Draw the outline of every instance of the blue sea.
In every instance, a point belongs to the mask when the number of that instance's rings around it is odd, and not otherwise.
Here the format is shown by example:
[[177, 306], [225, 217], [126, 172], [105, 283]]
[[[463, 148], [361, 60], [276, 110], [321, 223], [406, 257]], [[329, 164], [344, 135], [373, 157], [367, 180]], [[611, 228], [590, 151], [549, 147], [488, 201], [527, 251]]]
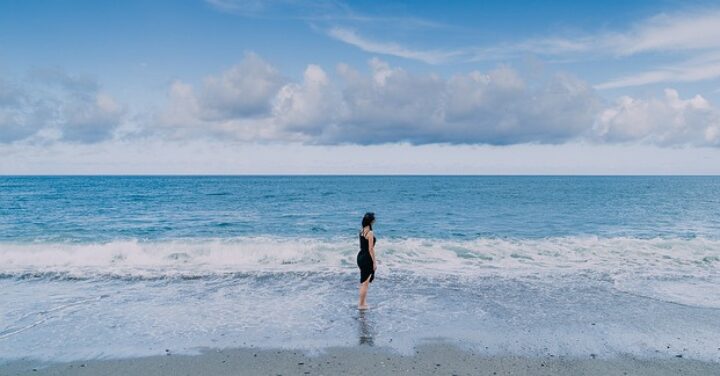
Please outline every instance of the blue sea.
[[[0, 359], [66, 360], [127, 357], [174, 353], [194, 353], [224, 347], [298, 348], [320, 351], [329, 346], [383, 346], [407, 353], [419, 342], [444, 340], [459, 343], [486, 354], [675, 357], [720, 361], [720, 177], [409, 176], [0, 176]], [[355, 262], [361, 218], [367, 210], [376, 213], [378, 271], [368, 294], [369, 311], [356, 310], [359, 273]]]

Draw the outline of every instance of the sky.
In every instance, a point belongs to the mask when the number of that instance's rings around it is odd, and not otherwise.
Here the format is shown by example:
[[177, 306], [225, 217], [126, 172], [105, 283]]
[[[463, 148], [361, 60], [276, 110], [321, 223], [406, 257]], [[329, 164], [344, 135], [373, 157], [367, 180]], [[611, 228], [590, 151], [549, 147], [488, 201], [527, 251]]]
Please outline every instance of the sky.
[[241, 0], [72, 1], [8, 0], [0, 2], [0, 174], [720, 174], [720, 3], [704, 1], [450, 1], [446, 2]]

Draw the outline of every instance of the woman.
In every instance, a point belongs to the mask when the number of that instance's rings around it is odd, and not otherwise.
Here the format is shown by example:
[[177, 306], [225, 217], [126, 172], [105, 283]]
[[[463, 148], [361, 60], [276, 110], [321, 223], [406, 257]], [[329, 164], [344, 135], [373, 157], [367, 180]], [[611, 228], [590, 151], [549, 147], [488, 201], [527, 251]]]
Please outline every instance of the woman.
[[375, 272], [377, 266], [374, 246], [376, 242], [376, 238], [373, 233], [372, 229], [372, 225], [375, 221], [374, 213], [369, 212], [364, 215], [362, 222], [362, 229], [360, 233], [360, 250], [357, 256], [357, 264], [360, 269], [361, 274], [360, 283], [359, 303], [358, 308], [362, 310], [367, 308], [366, 299], [369, 283], [373, 281]]

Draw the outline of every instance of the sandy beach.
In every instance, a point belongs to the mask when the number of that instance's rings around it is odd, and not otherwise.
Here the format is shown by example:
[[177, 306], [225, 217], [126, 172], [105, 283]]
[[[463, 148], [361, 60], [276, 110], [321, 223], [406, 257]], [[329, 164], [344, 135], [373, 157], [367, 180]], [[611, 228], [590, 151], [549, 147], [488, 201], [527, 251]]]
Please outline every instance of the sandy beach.
[[319, 353], [309, 353], [300, 350], [243, 348], [219, 350], [210, 350], [199, 355], [175, 355], [169, 348], [166, 355], [129, 359], [78, 361], [67, 363], [42, 363], [23, 360], [0, 364], [0, 374], [5, 375], [240, 375], [392, 375], [400, 374], [415, 375], [646, 375], [650, 376], [673, 375], [720, 375], [720, 364], [677, 357], [648, 359], [625, 357], [600, 358], [591, 353], [587, 358], [556, 356], [552, 354], [535, 357], [481, 355], [445, 342], [439, 342], [417, 346], [413, 355], [402, 355], [387, 348], [363, 346], [329, 348]]

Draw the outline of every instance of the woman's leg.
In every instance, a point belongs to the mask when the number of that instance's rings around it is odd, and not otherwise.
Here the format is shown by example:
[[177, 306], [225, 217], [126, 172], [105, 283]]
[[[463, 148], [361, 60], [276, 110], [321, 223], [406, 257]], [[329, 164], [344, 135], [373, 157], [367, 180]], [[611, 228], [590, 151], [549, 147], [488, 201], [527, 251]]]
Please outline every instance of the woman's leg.
[[358, 308], [363, 308], [367, 306], [366, 302], [366, 298], [369, 285], [369, 278], [360, 284], [359, 295], [359, 303]]

